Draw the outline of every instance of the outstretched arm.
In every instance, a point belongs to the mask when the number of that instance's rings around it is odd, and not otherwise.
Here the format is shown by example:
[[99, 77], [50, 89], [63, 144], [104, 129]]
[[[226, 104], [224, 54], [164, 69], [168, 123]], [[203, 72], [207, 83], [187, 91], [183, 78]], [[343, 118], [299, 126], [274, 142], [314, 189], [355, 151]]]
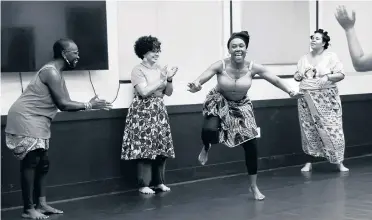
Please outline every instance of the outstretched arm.
[[270, 73], [267, 69], [267, 68], [260, 64], [255, 64], [257, 63], [253, 64], [253, 73], [256, 74], [260, 75], [263, 78], [275, 86], [279, 88], [290, 95], [291, 96], [293, 96], [295, 92], [291, 89], [289, 85], [283, 80], [274, 74]]
[[214, 75], [218, 73], [222, 66], [222, 61], [218, 61], [214, 63], [198, 77], [193, 83], [196, 83], [202, 85], [211, 79]]
[[48, 87], [51, 94], [52, 98], [59, 110], [64, 111], [76, 111], [85, 110], [85, 104], [81, 102], [76, 102], [71, 100], [68, 92], [65, 86], [64, 85], [62, 77], [55, 69], [51, 68], [47, 68], [47, 69], [42, 70], [39, 75], [42, 82]]
[[345, 31], [348, 43], [349, 52], [352, 60], [353, 65], [356, 71], [361, 72], [372, 71], [372, 53], [370, 54], [365, 54], [362, 48], [361, 47], [354, 28], [349, 29]]
[[352, 61], [353, 65], [356, 70], [360, 72], [371, 71], [372, 69], [372, 54], [365, 54], [358, 40], [354, 26], [355, 25], [356, 17], [355, 11], [352, 11], [352, 15], [350, 16], [345, 6], [338, 6], [335, 15], [336, 19], [341, 26], [345, 31], [346, 36], [348, 44], [349, 51]]
[[193, 93], [197, 92], [201, 90], [203, 84], [210, 80], [215, 74], [219, 73], [222, 66], [222, 61], [218, 61], [213, 64], [199, 76], [196, 80], [191, 83], [188, 83], [188, 91], [192, 92]]

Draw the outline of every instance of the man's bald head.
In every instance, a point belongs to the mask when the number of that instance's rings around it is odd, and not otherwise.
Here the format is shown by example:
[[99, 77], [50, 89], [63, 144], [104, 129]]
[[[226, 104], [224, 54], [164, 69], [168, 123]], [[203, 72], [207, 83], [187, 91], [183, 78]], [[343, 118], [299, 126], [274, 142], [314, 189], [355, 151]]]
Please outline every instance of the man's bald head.
[[62, 56], [62, 52], [66, 50], [77, 50], [77, 46], [74, 41], [73, 41], [70, 39], [61, 39], [57, 41], [56, 41], [53, 46], [54, 58], [54, 59], [63, 58]]

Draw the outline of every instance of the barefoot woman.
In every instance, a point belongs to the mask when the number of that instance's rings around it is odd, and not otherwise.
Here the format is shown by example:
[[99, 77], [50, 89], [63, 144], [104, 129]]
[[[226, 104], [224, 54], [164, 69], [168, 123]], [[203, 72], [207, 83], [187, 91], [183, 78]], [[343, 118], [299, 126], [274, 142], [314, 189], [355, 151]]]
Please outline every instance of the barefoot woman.
[[268, 72], [266, 68], [259, 64], [245, 60], [246, 53], [250, 37], [246, 31], [237, 33], [233, 33], [227, 44], [231, 58], [220, 60], [213, 64], [199, 77], [192, 83], [188, 84], [190, 92], [196, 92], [201, 90], [201, 86], [209, 80], [215, 75], [217, 75], [217, 86], [209, 92], [203, 107], [204, 123], [202, 131], [202, 140], [204, 146], [199, 156], [199, 160], [204, 166], [208, 157], [208, 151], [212, 144], [222, 143], [231, 148], [238, 146], [242, 146], [245, 152], [246, 165], [251, 183], [250, 190], [253, 192], [255, 199], [260, 200], [264, 199], [256, 184], [257, 174], [257, 144], [256, 137], [258, 134], [252, 104], [247, 95], [248, 90], [251, 86], [253, 77], [256, 73], [277, 87], [288, 93], [292, 97], [296, 97], [301, 95], [293, 91], [278, 77]]
[[[9, 149], [11, 149], [16, 158], [20, 160], [21, 184], [23, 203], [23, 213], [21, 217], [35, 219], [44, 219], [49, 217], [44, 214], [61, 214], [63, 212], [47, 205], [45, 194], [45, 181], [49, 168], [49, 160], [48, 156], [49, 142], [51, 135], [51, 122], [57, 113], [57, 109], [64, 111], [75, 111], [93, 109], [109, 108], [110, 104], [103, 100], [99, 100], [95, 98], [86, 103], [72, 101], [69, 96], [62, 74], [62, 70], [73, 69], [76, 65], [79, 58], [77, 45], [72, 40], [59, 40], [53, 45], [54, 55], [54, 59], [42, 67], [36, 74], [22, 94], [11, 107], [7, 115], [6, 136], [6, 143]], [[34, 194], [37, 201], [33, 201]]]
[[345, 148], [345, 140], [343, 128], [342, 111], [342, 105], [337, 84], [345, 78], [343, 66], [335, 53], [328, 51], [330, 37], [327, 32], [322, 29], [317, 29], [311, 37], [311, 52], [302, 56], [298, 62], [296, 73], [294, 75], [294, 79], [299, 82], [300, 91], [304, 93], [304, 97], [298, 100], [298, 105], [299, 119], [301, 131], [302, 147], [307, 157], [307, 162], [301, 170], [303, 172], [309, 172], [312, 168], [312, 161], [317, 157], [321, 157], [326, 158], [331, 164], [337, 164], [339, 171], [344, 172], [350, 171], [343, 164]]

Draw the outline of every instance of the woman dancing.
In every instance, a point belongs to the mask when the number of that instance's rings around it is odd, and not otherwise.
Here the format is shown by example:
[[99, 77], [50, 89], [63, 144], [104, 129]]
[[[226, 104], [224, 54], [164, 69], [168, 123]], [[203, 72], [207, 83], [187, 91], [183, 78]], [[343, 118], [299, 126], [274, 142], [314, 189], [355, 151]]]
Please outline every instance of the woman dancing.
[[342, 107], [338, 89], [336, 83], [344, 79], [344, 73], [343, 66], [335, 53], [327, 51], [331, 39], [326, 31], [318, 29], [311, 38], [311, 52], [301, 57], [297, 65], [298, 70], [294, 75], [294, 79], [300, 82], [300, 92], [304, 93], [304, 97], [298, 100], [298, 104], [299, 120], [301, 129], [302, 145], [303, 150], [308, 156], [308, 161], [302, 169], [303, 172], [309, 172], [312, 167], [311, 161], [316, 157], [325, 157], [330, 163], [337, 164], [340, 171], [349, 171], [343, 164], [345, 145], [344, 135], [342, 121]]
[[267, 70], [264, 66], [245, 59], [250, 37], [247, 31], [241, 31], [243, 32], [233, 33], [227, 43], [228, 50], [231, 57], [218, 61], [213, 64], [193, 82], [188, 84], [189, 91], [194, 93], [200, 91], [203, 85], [215, 75], [217, 75], [217, 86], [210, 91], [207, 96], [203, 106], [203, 110], [204, 122], [202, 132], [203, 147], [199, 155], [199, 161], [203, 165], [207, 162], [208, 156], [208, 152], [212, 144], [221, 143], [231, 148], [238, 146], [242, 146], [244, 150], [246, 165], [250, 181], [250, 190], [253, 194], [256, 200], [263, 200], [265, 197], [259, 190], [257, 186], [257, 165], [258, 161], [256, 136], [258, 135], [252, 104], [247, 94], [251, 86], [253, 77], [257, 74], [266, 80], [287, 93], [292, 97], [299, 97], [302, 95], [294, 91], [281, 79]]

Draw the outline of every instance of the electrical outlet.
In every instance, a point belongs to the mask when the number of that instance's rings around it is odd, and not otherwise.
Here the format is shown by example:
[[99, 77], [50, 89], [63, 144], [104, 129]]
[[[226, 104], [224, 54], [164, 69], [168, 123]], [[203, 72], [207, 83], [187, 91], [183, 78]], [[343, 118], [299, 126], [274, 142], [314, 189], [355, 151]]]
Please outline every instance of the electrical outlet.
[[257, 129], [257, 131], [258, 133], [256, 137], [259, 138], [261, 137], [261, 130], [259, 126]]

